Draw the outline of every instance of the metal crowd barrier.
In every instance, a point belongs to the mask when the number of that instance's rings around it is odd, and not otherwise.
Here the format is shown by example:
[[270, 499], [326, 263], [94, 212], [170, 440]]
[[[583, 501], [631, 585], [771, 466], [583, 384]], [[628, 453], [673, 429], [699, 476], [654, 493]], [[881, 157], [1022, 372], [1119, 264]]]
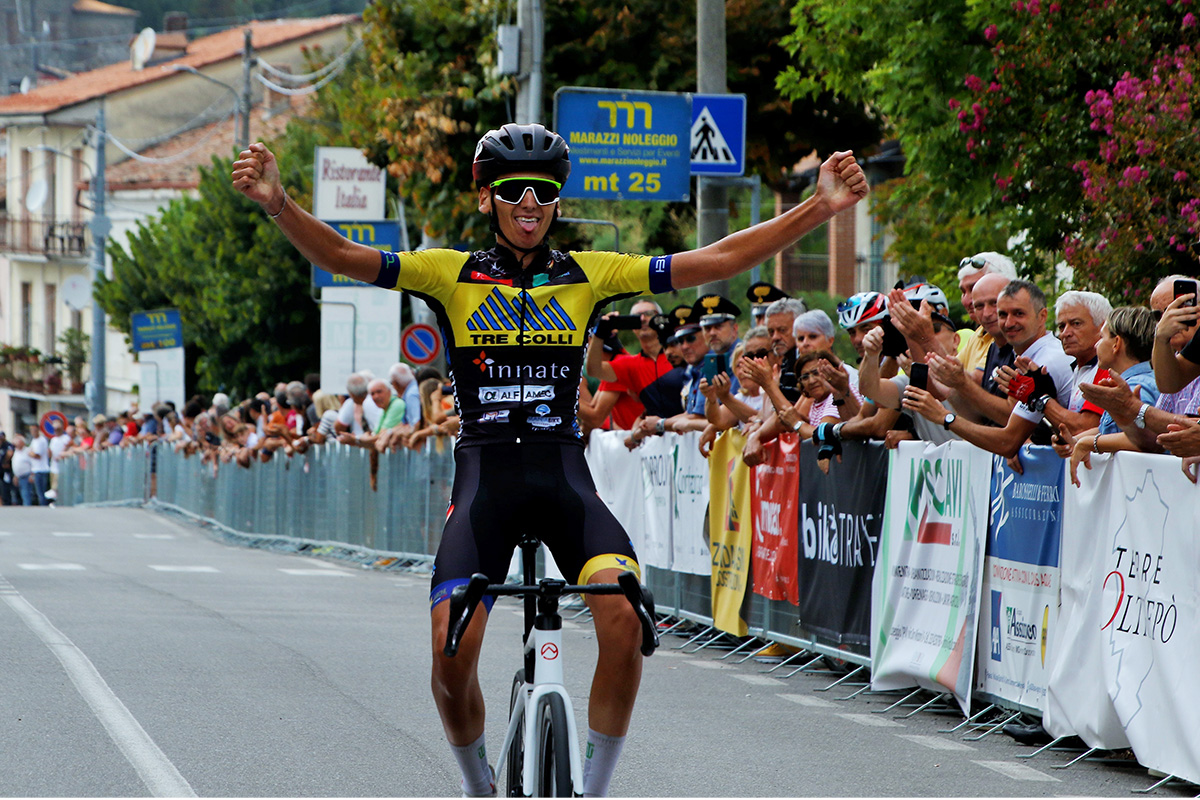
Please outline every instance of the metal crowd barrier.
[[87, 504], [95, 505], [140, 503], [145, 501], [150, 470], [149, 454], [145, 446], [83, 453], [60, 462], [56, 491], [57, 495], [56, 503], [63, 506]]
[[[157, 447], [155, 502], [210, 521], [239, 534], [341, 543], [358, 548], [428, 561], [439, 544], [451, 490], [454, 469], [452, 448], [430, 442], [427, 450], [379, 454], [375, 489], [371, 484], [371, 451], [332, 443], [289, 458], [280, 454], [268, 462], [253, 461], [248, 469], [232, 463], [206, 463], [198, 456], [186, 457], [164, 446]], [[59, 503], [65, 505], [142, 502], [150, 500], [150, 447], [138, 446], [83, 455], [61, 465]]]

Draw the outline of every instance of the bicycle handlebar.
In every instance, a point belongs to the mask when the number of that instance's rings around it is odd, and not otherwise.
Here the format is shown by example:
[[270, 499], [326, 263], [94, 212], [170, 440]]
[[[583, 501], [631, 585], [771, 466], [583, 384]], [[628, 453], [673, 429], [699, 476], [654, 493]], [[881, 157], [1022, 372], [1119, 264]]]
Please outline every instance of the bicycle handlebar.
[[443, 651], [445, 656], [454, 657], [457, 653], [463, 636], [479, 602], [486, 593], [496, 596], [514, 596], [532, 594], [545, 596], [569, 594], [625, 595], [638, 617], [642, 632], [642, 642], [640, 650], [644, 656], [650, 656], [659, 645], [655, 616], [653, 596], [649, 589], [641, 585], [633, 571], [626, 571], [618, 575], [618, 584], [567, 585], [560, 581], [546, 580], [534, 585], [489, 584], [487, 576], [480, 573], [474, 574], [467, 584], [455, 587], [450, 596], [448, 635]]

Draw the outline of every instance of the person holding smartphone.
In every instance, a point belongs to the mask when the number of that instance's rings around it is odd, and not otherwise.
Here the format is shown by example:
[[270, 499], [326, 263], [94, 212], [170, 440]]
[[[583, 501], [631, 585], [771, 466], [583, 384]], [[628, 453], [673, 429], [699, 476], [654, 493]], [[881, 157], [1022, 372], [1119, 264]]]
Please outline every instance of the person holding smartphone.
[[[1151, 360], [1159, 389], [1163, 392], [1178, 392], [1191, 381], [1200, 376], [1200, 342], [1195, 335], [1200, 310], [1197, 306], [1197, 299], [1200, 289], [1195, 279], [1172, 275], [1173, 299], [1164, 311], [1156, 329], [1153, 354]], [[1177, 352], [1171, 345], [1173, 338], [1191, 330], [1191, 335], [1187, 342]]]

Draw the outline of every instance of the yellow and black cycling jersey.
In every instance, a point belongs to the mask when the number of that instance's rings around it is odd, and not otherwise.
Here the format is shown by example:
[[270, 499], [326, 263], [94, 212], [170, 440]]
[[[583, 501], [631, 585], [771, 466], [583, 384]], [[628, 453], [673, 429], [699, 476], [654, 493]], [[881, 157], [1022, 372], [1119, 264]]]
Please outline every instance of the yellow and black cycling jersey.
[[544, 247], [536, 253], [534, 265], [523, 270], [512, 252], [500, 247], [468, 253], [441, 249], [407, 253], [381, 253], [381, 271], [374, 285], [409, 292], [425, 300], [437, 316], [445, 344], [460, 422], [459, 446], [526, 441], [579, 441], [580, 435], [577, 419], [578, 389], [588, 336], [599, 307], [616, 299], [670, 291], [670, 256], [644, 256], [602, 252], [560, 252]]

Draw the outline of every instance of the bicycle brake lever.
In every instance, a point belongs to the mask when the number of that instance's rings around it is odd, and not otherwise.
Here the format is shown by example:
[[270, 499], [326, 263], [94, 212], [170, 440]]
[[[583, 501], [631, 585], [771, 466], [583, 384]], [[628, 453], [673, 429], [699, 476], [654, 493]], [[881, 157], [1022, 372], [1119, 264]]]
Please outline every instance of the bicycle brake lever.
[[488, 577], [480, 573], [475, 573], [467, 584], [454, 587], [449, 600], [449, 628], [446, 642], [443, 652], [446, 657], [453, 657], [457, 654], [461, 641], [478, 603], [485, 592], [489, 582]]
[[649, 589], [641, 585], [633, 571], [625, 571], [618, 576], [618, 583], [627, 599], [633, 607], [640, 621], [642, 630], [642, 644], [640, 650], [644, 656], [650, 656], [660, 644], [656, 626], [653, 596]]

